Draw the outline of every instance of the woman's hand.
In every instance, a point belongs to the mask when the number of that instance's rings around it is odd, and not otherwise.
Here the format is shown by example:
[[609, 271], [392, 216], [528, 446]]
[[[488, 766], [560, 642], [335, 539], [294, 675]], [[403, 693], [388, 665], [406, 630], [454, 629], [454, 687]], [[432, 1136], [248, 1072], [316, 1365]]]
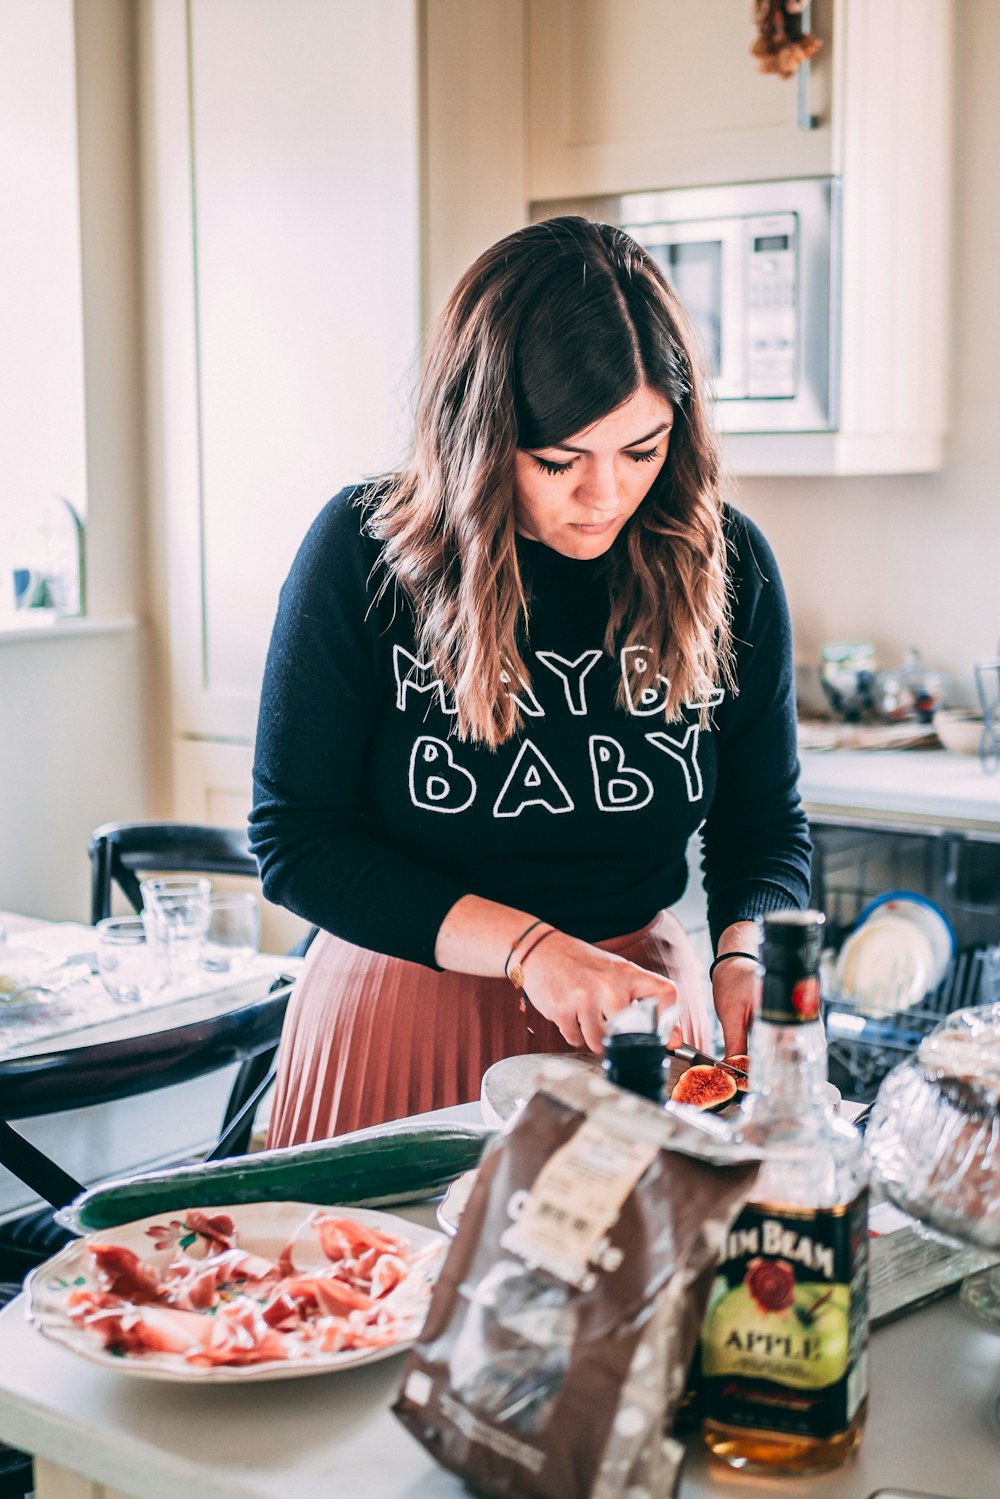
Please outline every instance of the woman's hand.
[[759, 1007], [761, 991], [760, 969], [756, 961], [742, 957], [732, 957], [717, 967], [712, 977], [712, 984], [714, 1004], [722, 1027], [724, 1040], [724, 1057], [746, 1054], [749, 1031]]
[[661, 1013], [677, 1003], [678, 991], [674, 982], [623, 958], [556, 930], [523, 959], [524, 996], [541, 1015], [553, 1022], [569, 1045], [578, 1048], [585, 1046], [597, 1054], [602, 1050], [605, 1021], [636, 999], [654, 997]]

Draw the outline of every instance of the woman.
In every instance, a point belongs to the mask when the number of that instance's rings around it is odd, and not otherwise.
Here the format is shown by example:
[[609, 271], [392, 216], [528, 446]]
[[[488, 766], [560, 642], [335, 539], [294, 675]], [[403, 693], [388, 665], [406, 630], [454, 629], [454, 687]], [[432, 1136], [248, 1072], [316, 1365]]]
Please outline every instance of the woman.
[[685, 890], [688, 838], [702, 825], [710, 923], [718, 954], [711, 983], [728, 1055], [744, 1050], [755, 997], [756, 916], [807, 902], [809, 843], [798, 801], [790, 627], [774, 560], [758, 530], [720, 500], [718, 457], [686, 317], [657, 266], [624, 232], [567, 216], [522, 229], [486, 251], [461, 279], [439, 319], [422, 383], [411, 459], [401, 471], [335, 497], [310, 529], [282, 593], [261, 698], [251, 833], [267, 896], [321, 927], [286, 1020], [269, 1144], [289, 1144], [477, 1096], [482, 1072], [502, 1055], [600, 1046], [604, 1020], [639, 996], [679, 1005], [683, 1036], [704, 1049], [711, 1039], [697, 963], [671, 907]]

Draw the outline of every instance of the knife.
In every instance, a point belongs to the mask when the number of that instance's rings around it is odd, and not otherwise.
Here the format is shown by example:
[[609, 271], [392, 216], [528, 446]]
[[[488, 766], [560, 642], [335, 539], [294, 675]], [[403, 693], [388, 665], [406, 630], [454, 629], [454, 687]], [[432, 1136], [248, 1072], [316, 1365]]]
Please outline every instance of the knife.
[[748, 1073], [729, 1062], [704, 1053], [684, 1042], [675, 1047], [665, 1046], [667, 1054], [689, 1062], [693, 1065], [704, 1065], [721, 1067], [736, 1077], [748, 1080]]
[[[608, 1026], [609, 1034], [619, 1032], [640, 1032], [659, 1033], [662, 1039], [669, 1033], [676, 1014], [676, 1007], [658, 1017], [657, 1000], [652, 997], [643, 997], [635, 1000], [628, 1006], [611, 1017]], [[747, 1072], [729, 1063], [704, 1053], [684, 1042], [673, 1048], [665, 1044], [664, 1048], [667, 1054], [695, 1065], [706, 1065], [722, 1067], [738, 1078], [748, 1080]]]

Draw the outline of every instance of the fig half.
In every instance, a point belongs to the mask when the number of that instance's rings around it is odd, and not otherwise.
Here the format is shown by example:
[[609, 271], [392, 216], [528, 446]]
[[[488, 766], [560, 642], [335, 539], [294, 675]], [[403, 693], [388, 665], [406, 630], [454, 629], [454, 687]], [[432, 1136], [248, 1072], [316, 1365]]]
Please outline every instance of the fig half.
[[[725, 1058], [723, 1062], [749, 1074], [750, 1062], [749, 1056], [745, 1054], [734, 1054]], [[736, 1077], [735, 1080], [738, 1091], [745, 1093], [748, 1089], [748, 1079]]]
[[737, 1086], [735, 1077], [722, 1066], [710, 1065], [694, 1065], [684, 1072], [671, 1092], [671, 1100], [702, 1110], [716, 1111], [730, 1103], [737, 1095]]

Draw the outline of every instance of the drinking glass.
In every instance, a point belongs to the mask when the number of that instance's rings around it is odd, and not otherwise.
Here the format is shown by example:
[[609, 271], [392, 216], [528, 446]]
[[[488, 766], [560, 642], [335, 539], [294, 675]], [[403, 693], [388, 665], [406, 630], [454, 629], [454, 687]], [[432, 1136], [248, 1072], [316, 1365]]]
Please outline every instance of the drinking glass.
[[211, 882], [205, 877], [173, 876], [141, 881], [140, 888], [143, 899], [143, 918], [151, 945], [156, 948], [165, 981], [170, 982], [187, 979], [197, 974], [200, 957], [208, 926]]
[[98, 969], [104, 989], [118, 1003], [138, 1003], [152, 996], [159, 986], [156, 959], [147, 940], [146, 930], [141, 916], [105, 918], [96, 924], [96, 949]]
[[207, 931], [201, 954], [201, 967], [209, 972], [222, 973], [245, 967], [259, 949], [260, 937], [260, 911], [257, 896], [251, 893], [215, 895], [210, 897]]

